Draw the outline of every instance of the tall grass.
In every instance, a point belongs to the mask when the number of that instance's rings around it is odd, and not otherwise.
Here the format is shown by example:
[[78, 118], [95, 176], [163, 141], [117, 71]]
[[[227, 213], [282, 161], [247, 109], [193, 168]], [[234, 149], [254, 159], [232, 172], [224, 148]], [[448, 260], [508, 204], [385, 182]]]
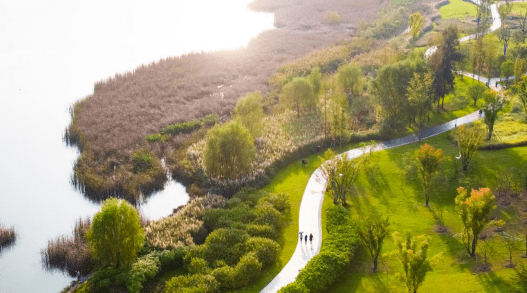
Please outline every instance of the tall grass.
[[72, 236], [61, 236], [53, 240], [49, 240], [46, 248], [41, 251], [42, 261], [45, 266], [48, 270], [54, 270], [54, 269], [66, 272], [72, 277], [76, 277], [79, 275], [87, 275], [95, 268], [95, 262], [91, 256], [90, 248], [85, 236], [91, 224], [91, 218], [79, 219], [75, 224]]
[[9, 228], [8, 228], [0, 226], [0, 250], [1, 252], [2, 248], [7, 247], [12, 244], [13, 244], [16, 239], [16, 234], [13, 227]]

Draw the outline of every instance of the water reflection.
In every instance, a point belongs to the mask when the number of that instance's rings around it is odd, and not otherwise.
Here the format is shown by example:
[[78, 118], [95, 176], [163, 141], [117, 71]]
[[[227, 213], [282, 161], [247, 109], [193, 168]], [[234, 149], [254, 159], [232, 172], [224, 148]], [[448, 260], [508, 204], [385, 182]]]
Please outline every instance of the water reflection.
[[140, 208], [141, 212], [144, 216], [150, 220], [157, 220], [168, 215], [172, 214], [173, 210], [178, 207], [184, 204], [188, 201], [189, 197], [185, 190], [185, 186], [171, 179], [165, 186], [163, 191], [154, 194], [149, 197], [143, 202], [140, 203]]

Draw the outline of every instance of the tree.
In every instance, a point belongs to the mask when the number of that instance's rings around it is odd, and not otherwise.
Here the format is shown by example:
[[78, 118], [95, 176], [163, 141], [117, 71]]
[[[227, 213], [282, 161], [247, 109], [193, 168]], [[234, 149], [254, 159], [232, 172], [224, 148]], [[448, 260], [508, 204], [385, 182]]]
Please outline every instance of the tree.
[[381, 216], [374, 212], [372, 212], [361, 224], [357, 230], [362, 242], [369, 252], [373, 260], [373, 270], [374, 274], [377, 271], [378, 259], [383, 245], [384, 239], [389, 233], [388, 225], [389, 227], [389, 221], [388, 217], [384, 219]]
[[424, 280], [427, 272], [432, 270], [432, 266], [427, 256], [429, 245], [429, 239], [423, 235], [412, 239], [411, 233], [407, 231], [405, 239], [399, 236], [399, 232], [394, 232], [392, 235], [395, 245], [398, 251], [398, 257], [402, 263], [405, 275], [401, 278], [405, 282], [409, 293], [416, 293], [419, 287]]
[[527, 70], [527, 60], [523, 58], [517, 58], [514, 65], [514, 70], [515, 82], [517, 83], [521, 81]]
[[503, 237], [505, 241], [505, 245], [508, 251], [509, 255], [509, 263], [506, 267], [513, 268], [514, 266], [512, 262], [512, 253], [518, 249], [519, 244], [522, 240], [513, 235], [511, 235], [505, 232], [501, 232], [501, 236]]
[[340, 201], [344, 207], [347, 205], [346, 200], [346, 196], [350, 193], [354, 183], [361, 171], [361, 160], [354, 159], [350, 159], [347, 153], [337, 156], [335, 154], [330, 148], [324, 153], [324, 157], [319, 159], [323, 162], [320, 171], [319, 176], [321, 176], [320, 180], [324, 180], [333, 196], [334, 205]]
[[470, 85], [468, 89], [468, 95], [472, 100], [473, 98], [474, 102], [473, 106], [476, 107], [477, 100], [480, 98], [482, 98], [487, 88], [481, 83], [479, 82], [475, 82]]
[[410, 83], [407, 89], [407, 97], [409, 105], [410, 111], [410, 123], [413, 117], [417, 117], [420, 123], [424, 122], [424, 118], [432, 110], [433, 98], [433, 77], [430, 71], [429, 73], [423, 74], [414, 73], [413, 77], [410, 81]]
[[203, 161], [207, 174], [212, 177], [216, 177], [220, 179], [236, 179], [249, 171], [254, 160], [256, 151], [254, 144], [254, 140], [247, 129], [237, 121], [233, 121], [224, 125], [218, 125], [210, 129], [206, 136], [206, 142]]
[[524, 110], [527, 114], [527, 76], [524, 75], [520, 80], [516, 86], [517, 87], [518, 95], [519, 98], [522, 103]]
[[322, 73], [321, 73], [319, 68], [317, 66], [316, 68], [312, 70], [308, 77], [307, 77], [312, 86], [313, 90], [313, 93], [316, 99], [318, 97], [321, 89], [321, 87]]
[[481, 188], [477, 190], [472, 189], [469, 197], [466, 189], [460, 186], [457, 190], [458, 194], [455, 199], [456, 207], [464, 228], [462, 236], [465, 247], [470, 256], [474, 257], [476, 254], [476, 249], [479, 235], [483, 229], [490, 221], [489, 215], [492, 210], [496, 208], [494, 205], [495, 201], [495, 197], [491, 192], [489, 188]]
[[507, 60], [501, 64], [501, 76], [506, 78], [506, 85], [508, 86], [509, 81], [509, 77], [510, 77], [514, 75], [514, 64], [511, 60]]
[[462, 126], [458, 126], [454, 134], [460, 151], [460, 157], [462, 165], [462, 170], [467, 172], [469, 163], [471, 159], [483, 143], [484, 138], [485, 134], [483, 129], [477, 126], [469, 127]]
[[485, 95], [486, 104], [483, 110], [485, 114], [484, 122], [487, 126], [488, 130], [488, 134], [486, 140], [490, 140], [492, 136], [493, 132], [493, 127], [498, 115], [498, 112], [502, 110], [504, 103], [503, 99], [495, 94], [492, 90], [486, 90]]
[[262, 104], [262, 97], [261, 92], [257, 92], [249, 93], [243, 97], [239, 99], [234, 110], [236, 118], [240, 120], [241, 124], [247, 128], [253, 137], [257, 137], [261, 134], [262, 130], [262, 121], [264, 116]]
[[133, 263], [137, 256], [137, 253], [143, 246], [145, 238], [144, 231], [140, 224], [140, 219], [134, 207], [126, 201], [121, 199], [109, 198], [102, 203], [101, 211], [95, 214], [91, 226], [87, 232], [86, 236], [89, 242], [91, 250], [95, 258], [103, 265], [109, 265], [118, 268], [127, 267]]
[[498, 30], [497, 35], [500, 40], [503, 44], [504, 46], [503, 55], [506, 56], [506, 52], [510, 38], [511, 38], [511, 33], [510, 29], [506, 27], [503, 27]]
[[364, 84], [364, 75], [362, 71], [358, 65], [351, 63], [340, 66], [337, 73], [339, 81], [342, 88], [350, 101], [361, 91]]
[[417, 163], [419, 175], [423, 183], [423, 187], [425, 198], [425, 204], [427, 208], [429, 206], [429, 202], [431, 190], [431, 186], [434, 179], [434, 175], [436, 175], [438, 171], [440, 166], [445, 159], [441, 149], [435, 149], [428, 144], [425, 144], [420, 147], [420, 149], [415, 151], [415, 159]]
[[459, 43], [457, 26], [451, 25], [443, 31], [441, 41], [436, 51], [429, 60], [435, 72], [435, 94], [438, 99], [438, 107], [437, 111], [439, 112], [439, 99], [442, 99], [442, 104], [444, 107], [444, 96], [453, 90], [454, 82], [454, 72], [453, 74], [454, 63], [461, 60], [461, 55], [457, 50]]
[[481, 73], [485, 63], [485, 51], [484, 44], [482, 40], [477, 40], [472, 44], [471, 49], [472, 68], [473, 72], [474, 72], [478, 74], [478, 82], [479, 80], [479, 76]]
[[308, 110], [314, 110], [316, 103], [315, 97], [311, 83], [305, 78], [298, 77], [295, 78], [284, 86], [282, 93], [279, 97], [281, 103], [296, 110], [299, 119], [302, 112]]
[[410, 17], [409, 21], [409, 25], [411, 29], [412, 38], [414, 39], [418, 37], [419, 36], [424, 18], [419, 12], [414, 12]]

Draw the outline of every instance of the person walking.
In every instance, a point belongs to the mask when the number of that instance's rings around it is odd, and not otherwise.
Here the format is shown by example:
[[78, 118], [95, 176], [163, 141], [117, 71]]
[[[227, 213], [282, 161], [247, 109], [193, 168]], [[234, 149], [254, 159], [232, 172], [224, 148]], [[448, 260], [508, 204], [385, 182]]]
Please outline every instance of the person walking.
[[308, 236], [306, 232], [305, 238], [304, 236], [305, 241], [306, 245], [307, 243]]
[[309, 239], [311, 246], [312, 244], [313, 238], [313, 234], [311, 233], [310, 232]]

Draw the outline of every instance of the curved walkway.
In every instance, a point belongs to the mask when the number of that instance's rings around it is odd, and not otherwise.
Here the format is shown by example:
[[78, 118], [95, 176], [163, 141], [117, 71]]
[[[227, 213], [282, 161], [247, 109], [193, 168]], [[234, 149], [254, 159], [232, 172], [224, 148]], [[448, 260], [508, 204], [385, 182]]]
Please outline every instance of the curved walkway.
[[[307, 243], [301, 240], [298, 241], [295, 252], [289, 261], [279, 274], [260, 292], [267, 293], [276, 292], [281, 288], [294, 281], [299, 272], [307, 263], [311, 258], [319, 253], [322, 241], [321, 214], [322, 204], [327, 183], [322, 177], [320, 167], [314, 171], [309, 180], [303, 195], [299, 213], [299, 232], [314, 234], [314, 239], [313, 244]], [[483, 117], [476, 110], [475, 112], [440, 125], [421, 131], [419, 135], [412, 135], [396, 139], [386, 142], [382, 142], [371, 146], [350, 150], [340, 155], [348, 155], [349, 158], [356, 158], [369, 151], [378, 151], [405, 145], [438, 135], [455, 128], [460, 125], [473, 122]]]

